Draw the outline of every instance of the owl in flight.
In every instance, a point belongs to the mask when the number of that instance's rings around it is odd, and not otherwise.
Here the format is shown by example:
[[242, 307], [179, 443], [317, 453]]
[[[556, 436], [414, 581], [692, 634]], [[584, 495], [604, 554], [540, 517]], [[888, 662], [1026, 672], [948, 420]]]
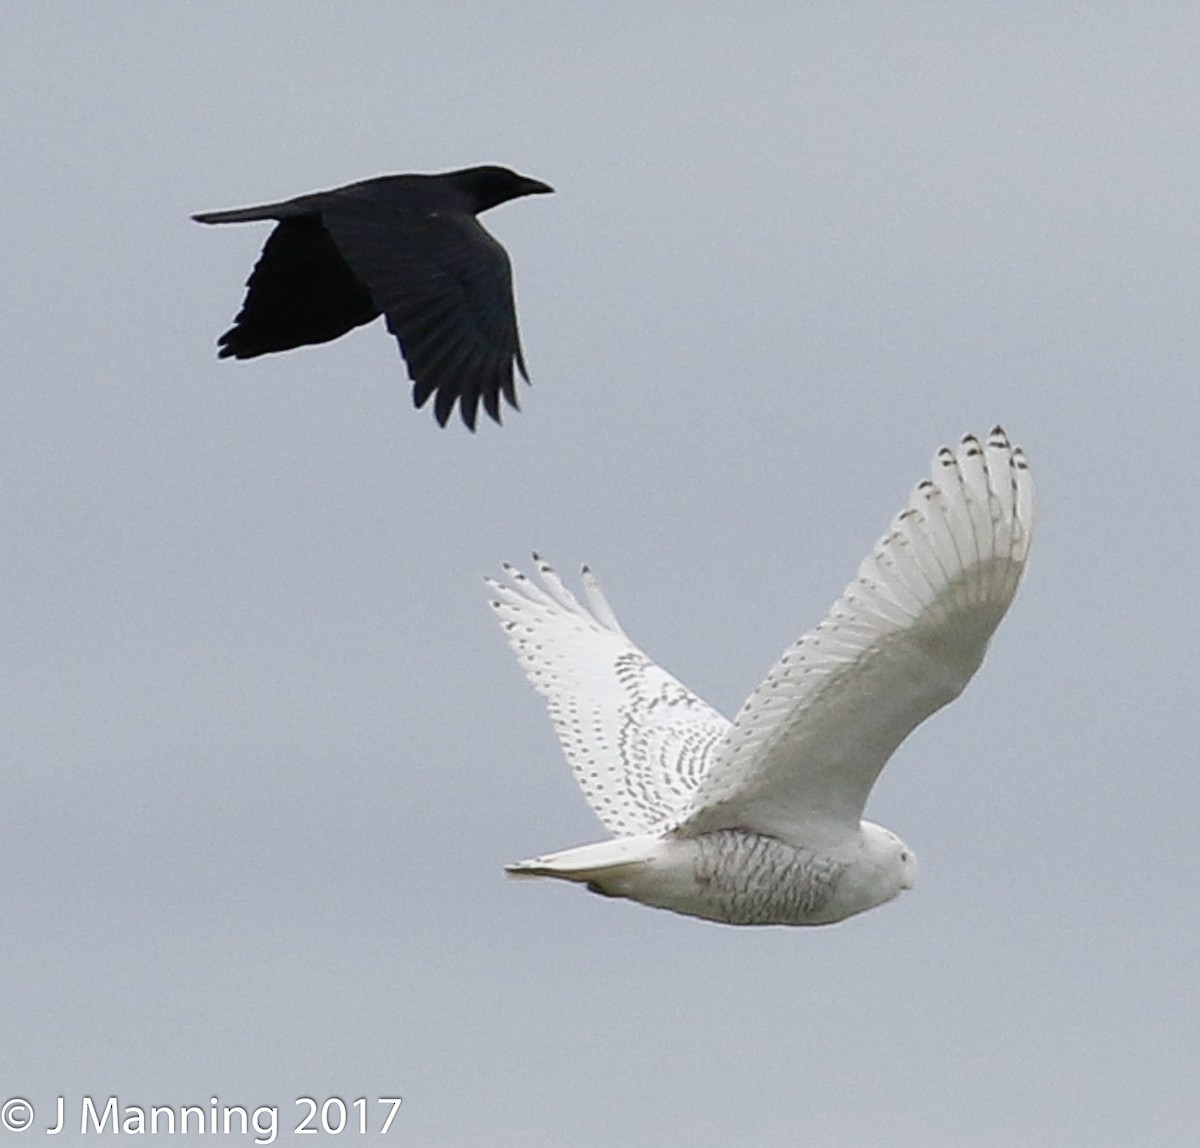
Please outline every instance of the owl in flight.
[[513, 877], [552, 877], [584, 884], [593, 891], [728, 924], [818, 925], [832, 923], [890, 901], [916, 881], [916, 856], [896, 834], [861, 817], [870, 791], [891, 754], [918, 724], [959, 695], [982, 662], [990, 637], [1014, 598], [1027, 560], [1034, 524], [1034, 485], [1025, 457], [998, 426], [984, 441], [967, 434], [956, 451], [939, 449], [931, 470], [823, 621], [788, 647], [731, 723], [649, 658], [626, 636], [588, 568], [582, 572], [586, 603], [577, 600], [550, 566], [537, 559], [537, 581], [506, 565], [504, 581], [488, 579], [492, 607], [532, 685], [544, 696], [561, 745], [588, 802], [612, 835], [609, 839], [514, 863], [506, 869]]

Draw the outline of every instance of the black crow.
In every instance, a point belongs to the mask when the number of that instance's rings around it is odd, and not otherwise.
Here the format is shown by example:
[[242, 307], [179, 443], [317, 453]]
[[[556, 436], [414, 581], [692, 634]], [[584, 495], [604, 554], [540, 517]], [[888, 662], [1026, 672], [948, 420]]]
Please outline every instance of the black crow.
[[331, 340], [384, 314], [388, 330], [397, 338], [412, 381], [414, 402], [419, 409], [434, 394], [434, 417], [444, 427], [457, 399], [464, 424], [473, 431], [480, 401], [491, 418], [500, 423], [500, 395], [516, 408], [513, 362], [528, 382], [518, 334], [509, 258], [501, 244], [480, 225], [475, 215], [514, 198], [553, 191], [548, 185], [499, 166], [482, 166], [433, 175], [413, 174], [383, 176], [273, 204], [193, 215], [194, 220], [208, 224], [278, 220], [247, 283], [248, 293], [233, 326], [219, 338], [219, 356], [243, 359]]

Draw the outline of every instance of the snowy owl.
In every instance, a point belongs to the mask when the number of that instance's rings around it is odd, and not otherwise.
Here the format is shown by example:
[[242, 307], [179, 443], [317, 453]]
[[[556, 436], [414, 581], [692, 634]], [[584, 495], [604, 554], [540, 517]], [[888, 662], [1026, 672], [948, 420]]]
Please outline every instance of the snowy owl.
[[935, 455], [932, 478], [922, 481], [826, 619], [786, 650], [731, 723], [644, 654], [625, 634], [589, 569], [582, 570], [586, 605], [575, 598], [552, 568], [536, 558], [539, 583], [505, 564], [505, 582], [488, 579], [492, 606], [529, 680], [545, 698], [561, 745], [585, 796], [613, 838], [511, 864], [506, 871], [514, 877], [551, 877], [584, 883], [593, 891], [732, 925], [815, 925], [832, 923], [890, 901], [915, 883], [916, 856], [894, 833], [861, 818], [869, 792], [891, 754], [916, 725], [959, 695], [981, 663], [991, 636], [1015, 596], [1027, 558], [1034, 524], [1034, 485], [1024, 455], [997, 426], [985, 442], [967, 434], [956, 452], [944, 447]]

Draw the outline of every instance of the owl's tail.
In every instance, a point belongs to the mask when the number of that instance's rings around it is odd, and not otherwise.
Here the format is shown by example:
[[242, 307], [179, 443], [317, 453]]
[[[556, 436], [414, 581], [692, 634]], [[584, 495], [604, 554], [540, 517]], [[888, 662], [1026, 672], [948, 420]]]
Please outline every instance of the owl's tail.
[[506, 865], [506, 874], [516, 879], [548, 877], [589, 884], [596, 891], [618, 896], [626, 895], [622, 887], [627, 879], [656, 861], [662, 853], [664, 842], [660, 836], [641, 835], [614, 838]]

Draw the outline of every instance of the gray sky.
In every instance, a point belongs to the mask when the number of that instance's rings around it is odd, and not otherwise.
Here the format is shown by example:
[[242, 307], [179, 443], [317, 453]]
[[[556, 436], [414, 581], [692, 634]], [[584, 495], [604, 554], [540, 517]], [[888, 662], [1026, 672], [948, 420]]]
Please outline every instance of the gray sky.
[[[36, 1130], [0, 1142], [43, 1143], [60, 1094], [76, 1126], [83, 1096], [130, 1105], [277, 1105], [281, 1131], [303, 1116], [295, 1097], [404, 1097], [387, 1143], [442, 1147], [756, 1145], [772, 1148], [1085, 1148], [1189, 1144], [1198, 1134], [1197, 568], [1194, 429], [1200, 416], [1200, 16], [1192, 5], [746, 5], [722, 18], [688, 4], [23, 4], [7, 6], [0, 56], [4, 196], [0, 197], [0, 529], [3, 533], [0, 900], [5, 926], [0, 1090], [36, 1104]], [[1027, 450], [1039, 481], [1041, 526], [1025, 586], [969, 692], [902, 746], [867, 808], [920, 853], [920, 884], [895, 904], [832, 928], [745, 930], [707, 924], [550, 884], [505, 883], [504, 862], [600, 837], [543, 713], [487, 612], [481, 577], [537, 548], [567, 573], [591, 562], [634, 640], [719, 708], [732, 712], [787, 643], [820, 618], [944, 441], [1000, 421]], [[504, 428], [440, 429], [411, 403], [396, 345], [377, 323], [332, 344], [239, 364], [214, 357], [268, 227], [199, 228], [189, 213], [276, 199], [385, 172], [434, 170], [500, 161], [558, 188], [485, 217], [512, 254], [532, 387]]]

